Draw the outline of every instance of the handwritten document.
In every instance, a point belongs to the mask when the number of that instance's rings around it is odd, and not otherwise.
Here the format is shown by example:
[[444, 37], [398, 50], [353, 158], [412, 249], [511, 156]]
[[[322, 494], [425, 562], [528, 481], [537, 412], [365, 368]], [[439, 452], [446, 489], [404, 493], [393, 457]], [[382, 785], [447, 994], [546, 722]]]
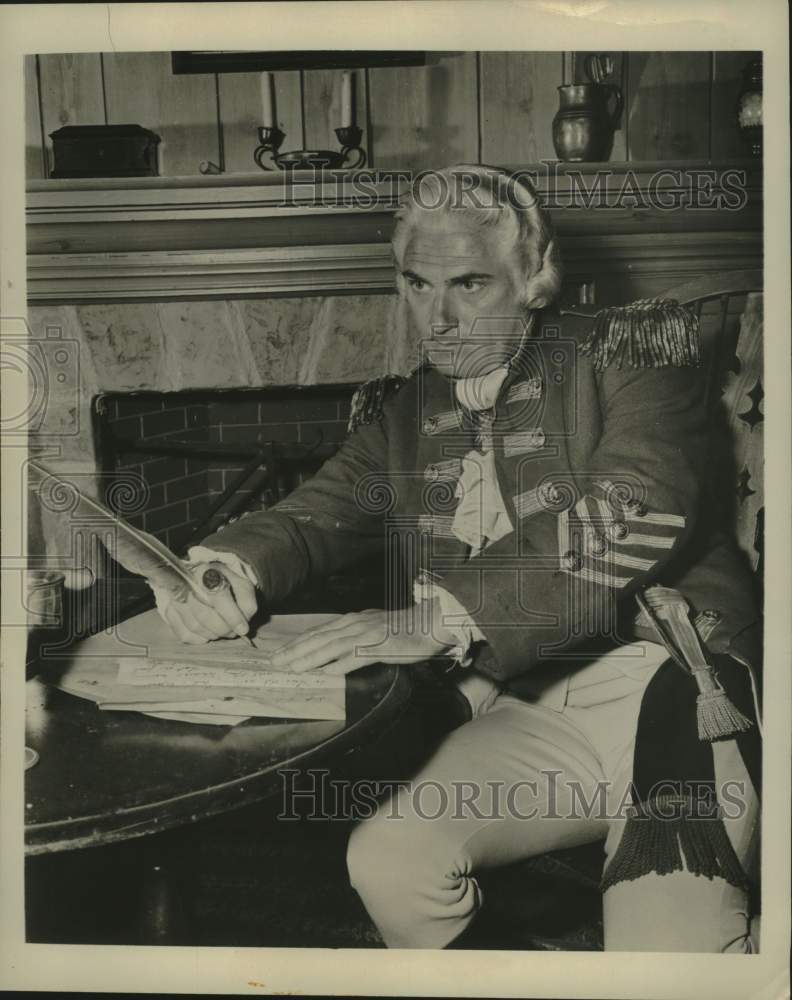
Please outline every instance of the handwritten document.
[[124, 685], [175, 687], [228, 687], [288, 690], [320, 690], [345, 688], [345, 678], [319, 673], [298, 674], [273, 670], [265, 665], [270, 661], [261, 662], [241, 660], [237, 665], [215, 664], [208, 661], [162, 658], [154, 656], [139, 661], [119, 660], [118, 683]]
[[101, 709], [112, 711], [136, 711], [157, 717], [205, 724], [234, 725], [252, 718], [320, 720], [344, 721], [346, 717], [346, 679], [317, 671], [301, 674], [274, 670], [270, 659], [276, 649], [337, 616], [280, 616], [276, 623], [265, 624], [254, 638], [254, 646], [244, 639], [222, 640], [201, 646], [182, 645], [163, 635], [148, 647], [147, 655], [124, 655], [118, 645], [106, 641], [90, 655], [76, 655], [57, 685], [63, 689], [96, 702]]

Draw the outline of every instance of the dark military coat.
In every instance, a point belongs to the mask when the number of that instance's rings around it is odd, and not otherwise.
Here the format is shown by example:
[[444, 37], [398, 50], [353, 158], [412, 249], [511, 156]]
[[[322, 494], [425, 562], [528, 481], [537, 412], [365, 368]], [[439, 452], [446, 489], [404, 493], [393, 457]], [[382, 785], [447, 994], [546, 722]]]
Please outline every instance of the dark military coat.
[[[453, 381], [424, 365], [387, 394], [370, 422], [359, 425], [318, 474], [269, 511], [252, 514], [203, 541], [207, 547], [234, 553], [254, 567], [265, 603], [277, 602], [304, 585], [387, 551], [394, 580], [431, 579], [448, 589], [468, 611], [487, 639], [476, 651], [475, 667], [521, 694], [521, 676], [554, 662], [574, 670], [574, 651], [605, 635], [618, 642], [658, 636], [638, 617], [633, 594], [655, 582], [681, 590], [711, 650], [755, 658], [753, 647], [740, 641], [758, 620], [749, 568], [730, 539], [716, 530], [708, 513], [709, 443], [703, 368], [672, 356], [658, 359], [640, 353], [602, 365], [580, 350], [592, 330], [592, 318], [547, 313], [507, 376], [493, 410], [473, 418], [456, 400]], [[474, 555], [451, 532], [462, 458], [471, 448], [492, 443], [499, 486], [514, 530]]]

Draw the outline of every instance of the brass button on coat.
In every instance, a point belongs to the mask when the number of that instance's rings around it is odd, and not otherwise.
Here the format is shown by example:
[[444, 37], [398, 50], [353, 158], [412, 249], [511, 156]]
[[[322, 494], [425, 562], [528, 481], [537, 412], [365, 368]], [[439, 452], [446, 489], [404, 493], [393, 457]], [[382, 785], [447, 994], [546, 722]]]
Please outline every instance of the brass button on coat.
[[434, 434], [437, 429], [437, 425], [438, 425], [436, 417], [428, 417], [424, 419], [422, 426], [422, 430], [424, 434]]
[[597, 535], [590, 541], [589, 549], [592, 555], [598, 556], [602, 556], [606, 554], [608, 550], [608, 544], [606, 538], [601, 535]]
[[538, 487], [538, 498], [540, 503], [544, 508], [557, 509], [563, 502], [563, 496], [560, 490], [551, 482], [547, 482]]

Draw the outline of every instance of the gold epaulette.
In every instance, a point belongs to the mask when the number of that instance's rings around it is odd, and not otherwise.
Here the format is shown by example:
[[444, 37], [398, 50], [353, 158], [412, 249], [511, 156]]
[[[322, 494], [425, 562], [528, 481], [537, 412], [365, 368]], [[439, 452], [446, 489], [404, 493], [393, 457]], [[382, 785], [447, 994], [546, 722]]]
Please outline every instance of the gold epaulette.
[[388, 394], [399, 390], [404, 384], [407, 378], [397, 375], [386, 375], [363, 383], [353, 394], [347, 432], [350, 433], [362, 424], [371, 424], [381, 418], [383, 405]]
[[698, 320], [694, 313], [674, 300], [657, 298], [636, 301], [627, 305], [602, 309], [592, 318], [593, 328], [580, 348], [581, 353], [592, 355], [595, 371], [601, 371], [612, 365], [620, 369], [625, 362], [633, 367], [696, 366], [701, 363]]

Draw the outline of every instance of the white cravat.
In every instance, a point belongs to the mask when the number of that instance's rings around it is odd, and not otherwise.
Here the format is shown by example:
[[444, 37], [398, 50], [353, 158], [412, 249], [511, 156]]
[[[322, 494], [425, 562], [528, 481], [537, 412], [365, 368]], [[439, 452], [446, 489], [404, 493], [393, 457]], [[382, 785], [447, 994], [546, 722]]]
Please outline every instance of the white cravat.
[[501, 366], [484, 375], [463, 379], [457, 379], [455, 383], [455, 391], [457, 399], [461, 405], [470, 410], [477, 411], [490, 409], [494, 406], [503, 383], [508, 373], [508, 367]]
[[[471, 547], [471, 557], [475, 556], [487, 545], [510, 533], [513, 529], [498, 486], [493, 449], [485, 443], [483, 451], [471, 450], [462, 460], [462, 473], [457, 483], [456, 494], [459, 500], [452, 526], [453, 535]], [[509, 369], [501, 366], [483, 376], [457, 380], [455, 389], [458, 403], [472, 411], [492, 410]]]

